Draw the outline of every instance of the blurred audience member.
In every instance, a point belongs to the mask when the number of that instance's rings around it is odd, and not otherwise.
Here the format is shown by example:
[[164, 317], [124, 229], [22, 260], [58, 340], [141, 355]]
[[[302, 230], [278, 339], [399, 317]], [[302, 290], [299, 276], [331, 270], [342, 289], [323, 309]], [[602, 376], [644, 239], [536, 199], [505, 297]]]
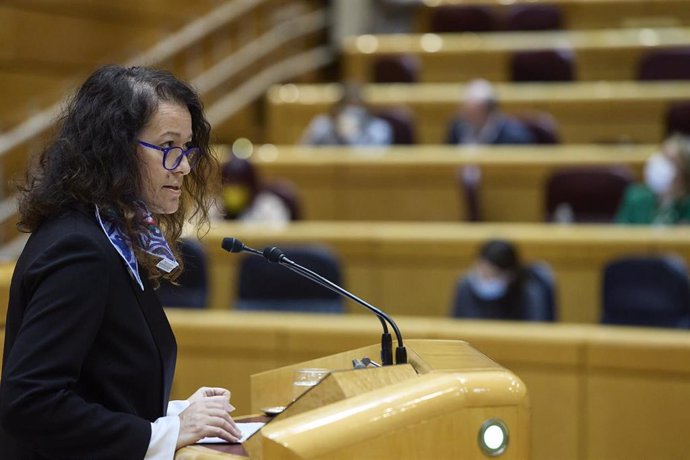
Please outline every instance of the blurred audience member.
[[690, 223], [690, 137], [674, 134], [663, 143], [660, 151], [652, 155], [646, 163], [644, 170], [644, 184], [634, 184], [628, 187], [625, 192], [616, 215], [616, 222], [628, 224], [656, 224], [663, 225], [683, 223]]
[[473, 80], [468, 84], [457, 116], [449, 125], [446, 141], [447, 144], [526, 144], [535, 143], [536, 140], [528, 128], [518, 121], [501, 112], [493, 86], [487, 80]]
[[329, 113], [319, 115], [312, 120], [301, 140], [302, 144], [315, 146], [332, 145], [371, 146], [383, 146], [391, 144], [393, 135], [391, 126], [388, 122], [373, 115], [363, 102], [360, 87], [352, 84], [344, 84], [343, 89], [343, 94], [341, 98], [332, 108]]
[[481, 247], [477, 260], [469, 273], [459, 280], [456, 290], [453, 312], [453, 316], [463, 318], [516, 320], [548, 321], [553, 319], [553, 302], [552, 293], [543, 280], [538, 278], [536, 272], [522, 265], [516, 248], [512, 243], [502, 240], [490, 240]]
[[289, 207], [281, 197], [267, 189], [265, 185], [261, 184], [256, 171], [250, 161], [233, 156], [222, 166], [222, 193], [223, 217], [227, 220], [235, 220], [265, 222], [287, 222], [293, 217]]

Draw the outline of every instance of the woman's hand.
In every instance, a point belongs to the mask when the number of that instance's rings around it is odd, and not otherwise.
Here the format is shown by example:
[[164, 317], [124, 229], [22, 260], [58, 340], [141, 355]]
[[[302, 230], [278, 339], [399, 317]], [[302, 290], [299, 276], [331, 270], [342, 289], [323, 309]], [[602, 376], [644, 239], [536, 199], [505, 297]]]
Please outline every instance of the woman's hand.
[[[216, 396], [223, 396], [229, 401], [231, 396], [231, 392], [225, 388], [215, 387], [201, 387], [193, 393], [187, 400], [191, 403], [195, 401], [201, 400], [207, 397]], [[231, 408], [230, 412], [235, 409], [231, 404]]]
[[180, 429], [176, 449], [192, 444], [205, 437], [218, 437], [230, 442], [237, 442], [241, 437], [240, 431], [228, 413], [235, 409], [229, 402], [230, 392], [222, 388], [216, 388], [202, 387], [189, 397], [190, 406], [179, 414], [180, 422]]

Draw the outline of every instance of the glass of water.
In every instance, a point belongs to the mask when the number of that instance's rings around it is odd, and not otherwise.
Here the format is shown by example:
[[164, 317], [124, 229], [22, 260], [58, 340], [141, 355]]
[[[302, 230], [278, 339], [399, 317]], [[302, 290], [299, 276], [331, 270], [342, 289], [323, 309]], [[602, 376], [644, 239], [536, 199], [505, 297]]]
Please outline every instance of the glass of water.
[[293, 400], [297, 399], [307, 390], [316, 384], [330, 372], [328, 369], [318, 368], [303, 368], [301, 369], [296, 369], [295, 371], [293, 383]]

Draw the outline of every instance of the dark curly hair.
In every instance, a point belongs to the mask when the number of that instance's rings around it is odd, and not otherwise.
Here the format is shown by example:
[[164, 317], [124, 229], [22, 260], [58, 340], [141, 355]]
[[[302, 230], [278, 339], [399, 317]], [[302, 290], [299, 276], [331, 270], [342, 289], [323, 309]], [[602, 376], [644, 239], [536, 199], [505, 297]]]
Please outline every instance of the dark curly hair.
[[[125, 67], [110, 65], [96, 70], [85, 82], [68, 103], [59, 120], [56, 136], [39, 155], [27, 172], [25, 182], [20, 188], [18, 229], [25, 232], [34, 232], [44, 220], [59, 213], [67, 206], [82, 205], [95, 205], [116, 210], [122, 220], [124, 229], [133, 242], [138, 241], [137, 235], [144, 230], [144, 225], [133, 204], [143, 190], [137, 148], [138, 135], [155, 113], [161, 102], [177, 103], [188, 108], [191, 115], [193, 135], [192, 143], [200, 148], [201, 154], [198, 163], [185, 178], [179, 208], [174, 214], [154, 215], [166, 238], [181, 262], [176, 246], [186, 218], [208, 227], [209, 220], [208, 210], [219, 183], [218, 162], [210, 150], [210, 125], [204, 116], [202, 103], [194, 90], [167, 71], [142, 67]], [[161, 277], [174, 280], [182, 270], [176, 270], [170, 274], [161, 273], [156, 267], [158, 258], [147, 253], [134, 244], [136, 257], [156, 287]]]

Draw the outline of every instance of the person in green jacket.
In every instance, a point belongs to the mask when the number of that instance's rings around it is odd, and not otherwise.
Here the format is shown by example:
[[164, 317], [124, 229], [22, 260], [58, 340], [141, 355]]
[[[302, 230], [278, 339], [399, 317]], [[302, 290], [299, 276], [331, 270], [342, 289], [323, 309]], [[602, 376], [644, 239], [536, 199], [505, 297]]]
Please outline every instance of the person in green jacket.
[[690, 137], [674, 134], [665, 140], [660, 151], [652, 155], [646, 163], [644, 170], [644, 183], [632, 184], [626, 189], [616, 214], [615, 222], [625, 224], [644, 224], [667, 225], [690, 223]]

